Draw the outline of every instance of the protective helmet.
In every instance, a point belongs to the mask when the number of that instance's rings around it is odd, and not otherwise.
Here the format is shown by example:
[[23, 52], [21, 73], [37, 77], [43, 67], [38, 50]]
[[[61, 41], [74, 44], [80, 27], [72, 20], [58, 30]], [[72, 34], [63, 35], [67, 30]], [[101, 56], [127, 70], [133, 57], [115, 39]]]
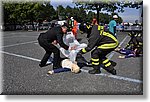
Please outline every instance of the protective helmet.
[[69, 18], [72, 19], [73, 19], [73, 17]]
[[113, 18], [116, 19], [119, 17], [116, 15], [114, 15]]

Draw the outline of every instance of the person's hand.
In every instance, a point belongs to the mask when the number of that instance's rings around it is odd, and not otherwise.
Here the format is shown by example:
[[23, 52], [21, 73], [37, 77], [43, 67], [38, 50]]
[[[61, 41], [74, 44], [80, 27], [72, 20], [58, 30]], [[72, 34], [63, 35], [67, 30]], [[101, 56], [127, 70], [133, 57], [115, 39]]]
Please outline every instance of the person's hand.
[[57, 45], [57, 41], [55, 39], [52, 43], [53, 45]]
[[74, 50], [78, 47], [76, 45], [70, 48], [72, 49], [69, 50]]

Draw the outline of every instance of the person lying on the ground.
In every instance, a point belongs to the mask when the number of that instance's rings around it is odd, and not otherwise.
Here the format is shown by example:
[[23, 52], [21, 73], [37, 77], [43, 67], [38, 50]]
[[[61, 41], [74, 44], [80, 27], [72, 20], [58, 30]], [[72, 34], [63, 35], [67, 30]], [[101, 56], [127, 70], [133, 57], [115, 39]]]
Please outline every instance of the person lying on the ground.
[[80, 71], [80, 70], [79, 66], [75, 63], [74, 63], [68, 59], [65, 59], [61, 61], [61, 64], [62, 68], [55, 69], [48, 71], [48, 73], [46, 74], [50, 75], [55, 73], [66, 72], [71, 71], [73, 73], [79, 73]]
[[138, 57], [142, 56], [142, 53], [140, 49], [136, 48], [135, 50], [126, 49], [122, 48], [124, 49], [117, 49], [116, 51], [120, 53], [120, 54], [124, 54], [118, 57], [119, 58], [127, 58], [134, 57]]

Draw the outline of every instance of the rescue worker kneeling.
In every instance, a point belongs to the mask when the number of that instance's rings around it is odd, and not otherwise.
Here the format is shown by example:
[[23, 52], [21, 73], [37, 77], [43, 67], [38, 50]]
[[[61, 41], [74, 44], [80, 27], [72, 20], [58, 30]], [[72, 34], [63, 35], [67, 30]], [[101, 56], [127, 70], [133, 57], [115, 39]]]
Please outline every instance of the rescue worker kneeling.
[[115, 49], [118, 45], [118, 40], [111, 34], [107, 32], [105, 32], [101, 29], [102, 27], [98, 25], [94, 25], [91, 32], [88, 45], [87, 47], [82, 49], [78, 54], [78, 55], [85, 54], [87, 52], [91, 51], [93, 48], [93, 51], [91, 53], [91, 62], [94, 69], [93, 70], [89, 70], [89, 73], [92, 74], [97, 74], [101, 73], [100, 68], [101, 67], [103, 68], [108, 72], [114, 75], [116, 75], [116, 69], [115, 71], [114, 67], [116, 64], [115, 62], [111, 61], [110, 60], [106, 58], [107, 53], [108, 54]]

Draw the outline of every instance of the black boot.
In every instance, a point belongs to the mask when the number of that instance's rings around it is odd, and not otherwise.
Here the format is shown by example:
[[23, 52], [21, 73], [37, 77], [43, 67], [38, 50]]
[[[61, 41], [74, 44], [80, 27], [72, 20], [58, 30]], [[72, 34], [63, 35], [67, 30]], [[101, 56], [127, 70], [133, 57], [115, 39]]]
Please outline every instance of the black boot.
[[116, 75], [117, 74], [116, 71], [112, 65], [108, 67], [103, 67], [105, 70], [113, 75]]
[[115, 67], [117, 64], [117, 63], [111, 60], [110, 59], [111, 65]]
[[94, 70], [89, 70], [88, 73], [91, 74], [100, 74], [102, 72], [98, 69], [92, 69]]
[[101, 73], [100, 68], [100, 66], [93, 66], [94, 69], [88, 71], [90, 72], [87, 73], [92, 74], [100, 74]]
[[40, 62], [39, 66], [42, 67], [48, 66], [45, 64], [41, 64]]
[[47, 63], [49, 64], [45, 63], [47, 64], [41, 64], [40, 62], [39, 66], [41, 67], [45, 67], [52, 64], [53, 63]]

